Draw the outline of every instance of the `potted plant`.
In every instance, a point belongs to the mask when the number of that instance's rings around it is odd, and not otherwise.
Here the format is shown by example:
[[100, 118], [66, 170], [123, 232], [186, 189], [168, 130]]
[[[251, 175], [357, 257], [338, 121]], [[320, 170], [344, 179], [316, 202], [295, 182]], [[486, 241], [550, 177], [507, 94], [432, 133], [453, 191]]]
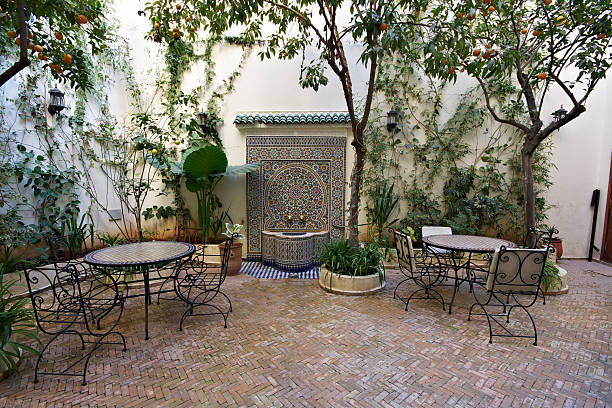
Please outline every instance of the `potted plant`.
[[566, 281], [566, 277], [567, 273], [564, 269], [560, 268], [552, 262], [547, 260], [543, 272], [540, 284], [540, 288], [545, 295], [553, 295], [564, 294], [568, 292], [568, 287]]
[[556, 258], [559, 259], [562, 257], [563, 251], [562, 240], [559, 236], [551, 238], [550, 243], [555, 249]]
[[[243, 225], [226, 223], [226, 230], [223, 235], [234, 240], [232, 243], [230, 250], [229, 261], [227, 271], [227, 275], [237, 275], [240, 270], [242, 262], [242, 249], [243, 243], [235, 240], [244, 239], [244, 235], [239, 232], [243, 229]], [[219, 250], [221, 258], [222, 260], [225, 252], [225, 243], [219, 243]]]
[[203, 234], [205, 243], [211, 240], [215, 240], [223, 225], [223, 221], [228, 218], [227, 210], [221, 210], [221, 202], [214, 191], [221, 179], [225, 176], [232, 176], [249, 173], [259, 168], [261, 164], [247, 164], [235, 166], [228, 166], [227, 156], [220, 147], [213, 145], [204, 145], [190, 148], [183, 154], [181, 163], [171, 163], [170, 168], [173, 173], [185, 177], [187, 189], [196, 194], [198, 211], [198, 222]]
[[29, 337], [39, 342], [38, 338], [32, 329], [35, 328], [34, 319], [32, 312], [27, 306], [28, 298], [24, 298], [15, 300], [11, 295], [10, 290], [15, 281], [4, 281], [2, 273], [0, 271], [0, 381], [17, 371], [23, 351], [30, 352], [34, 354], [39, 354], [36, 350], [29, 346], [20, 342], [18, 337]]
[[385, 277], [382, 262], [383, 256], [378, 245], [374, 243], [352, 247], [346, 237], [330, 241], [323, 248], [317, 259], [322, 265], [318, 284], [326, 291], [333, 293], [349, 295], [365, 295], [377, 292], [385, 286]]

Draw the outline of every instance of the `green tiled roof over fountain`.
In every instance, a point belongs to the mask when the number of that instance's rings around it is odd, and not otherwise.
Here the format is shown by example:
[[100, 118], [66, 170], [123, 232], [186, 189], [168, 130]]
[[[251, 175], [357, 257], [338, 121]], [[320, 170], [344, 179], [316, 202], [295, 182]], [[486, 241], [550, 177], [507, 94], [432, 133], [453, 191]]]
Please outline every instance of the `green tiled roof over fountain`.
[[339, 124], [350, 123], [350, 117], [348, 112], [331, 112], [260, 112], [238, 113], [233, 124], [253, 124], [257, 123], [270, 124]]

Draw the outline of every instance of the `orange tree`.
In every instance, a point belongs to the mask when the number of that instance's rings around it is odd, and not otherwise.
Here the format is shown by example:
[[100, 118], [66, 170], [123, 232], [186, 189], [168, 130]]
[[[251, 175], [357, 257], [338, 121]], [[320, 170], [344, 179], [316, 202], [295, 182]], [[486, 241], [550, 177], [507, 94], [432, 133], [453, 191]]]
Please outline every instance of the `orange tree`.
[[68, 1], [46, 0], [0, 0], [0, 41], [1, 53], [4, 58], [14, 58], [15, 62], [0, 72], [0, 87], [22, 70], [31, 64], [31, 59], [36, 58], [49, 68], [56, 79], [70, 83], [73, 87], [91, 88], [90, 71], [87, 65], [89, 61], [82, 47], [76, 46], [85, 33], [90, 53], [96, 54], [102, 51], [107, 41], [107, 26], [103, 16], [104, 4], [99, 0], [72, 0]]
[[[445, 80], [455, 80], [463, 71], [475, 79], [481, 87], [487, 109], [496, 121], [517, 128], [523, 135], [521, 154], [525, 229], [536, 225], [535, 209], [536, 197], [532, 167], [534, 153], [540, 143], [557, 130], [580, 116], [586, 109], [586, 101], [596, 86], [604, 77], [611, 64], [612, 4], [610, 0], [589, 1], [571, 0], [514, 0], [510, 1], [468, 0], [458, 2], [453, 0], [435, 0], [429, 2], [429, 9], [423, 20], [427, 27], [424, 31], [424, 70]], [[565, 103], [567, 110], [560, 107], [551, 116], [545, 105], [546, 97], [554, 90], [559, 90], [564, 97], [558, 100]], [[509, 86], [514, 96], [508, 99], [498, 98], [500, 88]]]
[[[410, 42], [417, 14], [409, 11], [420, 7], [425, 0], [393, 2], [380, 0], [243, 0], [221, 1], [182, 0], [178, 2], [163, 0], [151, 0], [145, 8], [151, 21], [150, 39], [159, 42], [181, 41], [185, 38], [194, 39], [198, 30], [204, 30], [213, 35], [221, 35], [234, 26], [242, 31], [236, 43], [261, 44], [260, 59], [272, 58], [291, 59], [304, 54], [306, 46], [317, 54], [310, 61], [303, 61], [299, 82], [302, 87], [317, 90], [328, 83], [327, 73], [330, 69], [340, 82], [350, 118], [353, 137], [352, 145], [355, 150], [355, 162], [350, 178], [349, 239], [353, 245], [359, 240], [357, 228], [362, 176], [367, 149], [364, 139], [364, 129], [369, 118], [379, 58], [382, 53], [403, 50]], [[353, 75], [355, 68], [349, 64], [345, 48], [347, 41], [358, 43], [361, 48], [360, 62], [364, 64], [368, 72], [368, 81], [363, 100], [363, 107], [357, 112]], [[272, 26], [275, 31], [268, 35], [263, 35]]]

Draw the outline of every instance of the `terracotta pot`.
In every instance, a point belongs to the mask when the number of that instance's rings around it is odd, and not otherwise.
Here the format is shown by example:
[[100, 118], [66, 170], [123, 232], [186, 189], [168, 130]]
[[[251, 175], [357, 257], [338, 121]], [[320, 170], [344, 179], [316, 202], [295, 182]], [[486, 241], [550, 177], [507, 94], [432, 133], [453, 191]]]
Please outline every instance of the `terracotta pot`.
[[551, 244], [555, 249], [555, 251], [557, 259], [559, 259], [561, 258], [563, 253], [562, 240], [558, 238], [552, 238], [550, 242]]
[[[242, 262], [242, 249], [243, 243], [239, 242], [234, 242], [231, 246], [227, 271], [227, 275], [237, 275], [240, 270]], [[219, 250], [222, 260], [224, 255], [225, 249], [225, 243], [221, 243], [219, 246]]]

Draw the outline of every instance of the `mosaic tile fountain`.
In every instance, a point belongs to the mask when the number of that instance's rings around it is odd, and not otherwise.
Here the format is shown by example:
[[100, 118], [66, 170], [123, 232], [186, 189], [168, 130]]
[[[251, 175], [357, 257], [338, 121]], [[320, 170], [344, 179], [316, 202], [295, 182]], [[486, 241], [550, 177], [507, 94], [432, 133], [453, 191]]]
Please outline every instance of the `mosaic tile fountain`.
[[317, 252], [331, 237], [341, 236], [344, 217], [345, 177], [345, 158], [346, 138], [337, 136], [247, 136], [247, 162], [264, 164], [259, 170], [248, 175], [247, 182], [248, 256], [249, 260], [260, 260], [264, 263], [284, 270], [299, 271], [311, 268], [315, 262]]

